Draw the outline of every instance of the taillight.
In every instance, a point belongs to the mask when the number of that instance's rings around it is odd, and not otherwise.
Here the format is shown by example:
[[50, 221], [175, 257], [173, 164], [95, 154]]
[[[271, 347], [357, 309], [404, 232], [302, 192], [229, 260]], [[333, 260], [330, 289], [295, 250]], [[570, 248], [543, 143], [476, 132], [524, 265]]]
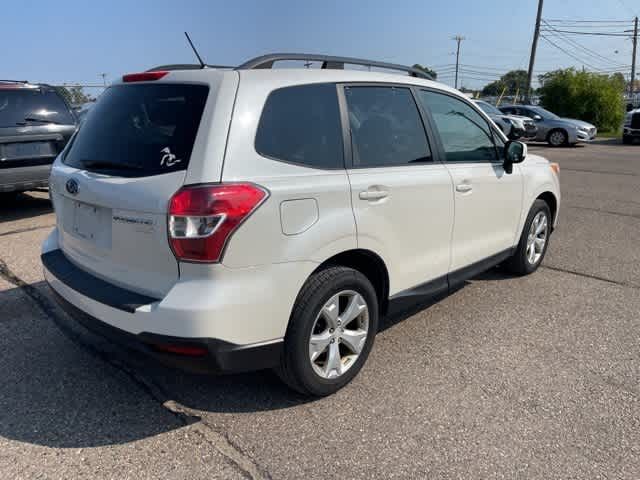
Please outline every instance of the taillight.
[[268, 194], [262, 187], [249, 183], [221, 184], [183, 187], [170, 199], [168, 225], [170, 245], [176, 257], [180, 260], [211, 263], [220, 261], [225, 247], [233, 233], [238, 227], [266, 198]]
[[153, 81], [161, 79], [169, 73], [168, 71], [153, 71], [149, 72], [146, 72], [127, 74], [122, 77], [123, 81], [124, 82], [128, 83], [132, 82]]

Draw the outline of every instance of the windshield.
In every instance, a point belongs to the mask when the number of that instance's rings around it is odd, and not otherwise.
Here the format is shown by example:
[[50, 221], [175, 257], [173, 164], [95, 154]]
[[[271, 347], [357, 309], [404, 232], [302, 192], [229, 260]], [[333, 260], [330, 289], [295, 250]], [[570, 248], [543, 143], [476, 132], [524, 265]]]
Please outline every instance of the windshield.
[[559, 119], [560, 117], [553, 113], [541, 107], [529, 107], [531, 111], [539, 115], [545, 119]]
[[208, 93], [208, 87], [203, 85], [157, 84], [140, 84], [136, 85], [120, 85], [108, 88], [87, 114], [63, 161], [67, 165], [84, 170], [101, 172], [110, 175], [133, 177], [149, 176], [187, 169], [191, 153]]
[[12, 88], [10, 89], [0, 89], [0, 127], [12, 127], [24, 125], [43, 125], [49, 123], [74, 125], [75, 121], [67, 106], [60, 96], [53, 90], [41, 88]]
[[492, 105], [486, 102], [480, 101], [476, 101], [478, 102], [475, 102], [484, 112], [490, 115], [503, 115], [503, 113], [495, 107]]

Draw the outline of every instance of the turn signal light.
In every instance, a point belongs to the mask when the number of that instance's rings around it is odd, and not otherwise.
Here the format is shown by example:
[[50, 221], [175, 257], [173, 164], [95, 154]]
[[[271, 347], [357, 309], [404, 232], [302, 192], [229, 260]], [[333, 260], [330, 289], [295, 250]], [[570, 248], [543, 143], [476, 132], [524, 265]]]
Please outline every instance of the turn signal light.
[[559, 175], [560, 169], [560, 167], [558, 163], [552, 162], [551, 164], [550, 162], [550, 167], [555, 174], [558, 175]]

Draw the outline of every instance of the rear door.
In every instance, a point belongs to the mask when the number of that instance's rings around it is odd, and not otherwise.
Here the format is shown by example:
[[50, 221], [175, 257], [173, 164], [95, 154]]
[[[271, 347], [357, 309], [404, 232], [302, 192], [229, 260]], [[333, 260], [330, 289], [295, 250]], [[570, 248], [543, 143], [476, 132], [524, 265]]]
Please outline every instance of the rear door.
[[421, 102], [428, 111], [438, 132], [440, 147], [444, 155], [446, 165], [452, 177], [455, 191], [455, 221], [452, 240], [451, 272], [455, 272], [507, 250], [514, 245], [522, 207], [522, 178], [518, 165], [514, 166], [512, 174], [507, 174], [503, 167], [502, 153], [504, 144], [482, 115], [467, 102], [457, 97], [437, 91], [420, 89], [418, 95]]
[[178, 278], [178, 265], [167, 240], [167, 206], [170, 198], [183, 184], [197, 135], [207, 135], [199, 130], [210, 86], [202, 85], [146, 82], [137, 84], [121, 84], [108, 89], [88, 115], [78, 133], [53, 170], [51, 180], [52, 196], [57, 217], [60, 244], [65, 255], [82, 268], [110, 282], [138, 292], [156, 296], [163, 296]]
[[403, 86], [379, 85], [345, 85], [341, 91], [345, 114], [344, 123], [349, 126], [351, 161], [348, 170], [352, 193], [352, 202], [357, 227], [358, 247], [374, 251], [382, 256], [389, 270], [391, 295], [431, 281], [432, 288], [445, 288], [450, 256], [450, 244], [454, 212], [451, 178], [445, 167], [434, 158], [433, 148], [429, 143], [421, 116], [411, 89]]

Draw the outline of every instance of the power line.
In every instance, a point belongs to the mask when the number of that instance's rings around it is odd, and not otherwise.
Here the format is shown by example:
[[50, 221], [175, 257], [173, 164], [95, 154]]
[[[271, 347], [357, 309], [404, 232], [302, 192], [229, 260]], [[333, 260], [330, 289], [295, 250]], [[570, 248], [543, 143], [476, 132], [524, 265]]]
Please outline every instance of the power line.
[[628, 20], [584, 20], [562, 19], [544, 19], [548, 22], [565, 23], [633, 23]]
[[[609, 66], [617, 66], [622, 67], [623, 65], [612, 61], [608, 58], [586, 47], [575, 41], [566, 35], [558, 32], [558, 30], [554, 28], [547, 24], [553, 31], [552, 35], [557, 38], [563, 39], [563, 40], [571, 45], [580, 49], [595, 60], [601, 63], [605, 63]], [[544, 20], [542, 20], [543, 23], [548, 23]]]
[[550, 44], [556, 48], [577, 61], [586, 65], [595, 70], [600, 70], [600, 69], [586, 62], [582, 59], [574, 55], [563, 48], [559, 46], [554, 42], [544, 35], [539, 35]]
[[[592, 32], [578, 31], [558, 30], [554, 30], [557, 32], [570, 34], [577, 35], [583, 35], [602, 36], [625, 37], [629, 38], [632, 36], [628, 33], [612, 32]], [[544, 31], [549, 31], [547, 30], [541, 30]]]

